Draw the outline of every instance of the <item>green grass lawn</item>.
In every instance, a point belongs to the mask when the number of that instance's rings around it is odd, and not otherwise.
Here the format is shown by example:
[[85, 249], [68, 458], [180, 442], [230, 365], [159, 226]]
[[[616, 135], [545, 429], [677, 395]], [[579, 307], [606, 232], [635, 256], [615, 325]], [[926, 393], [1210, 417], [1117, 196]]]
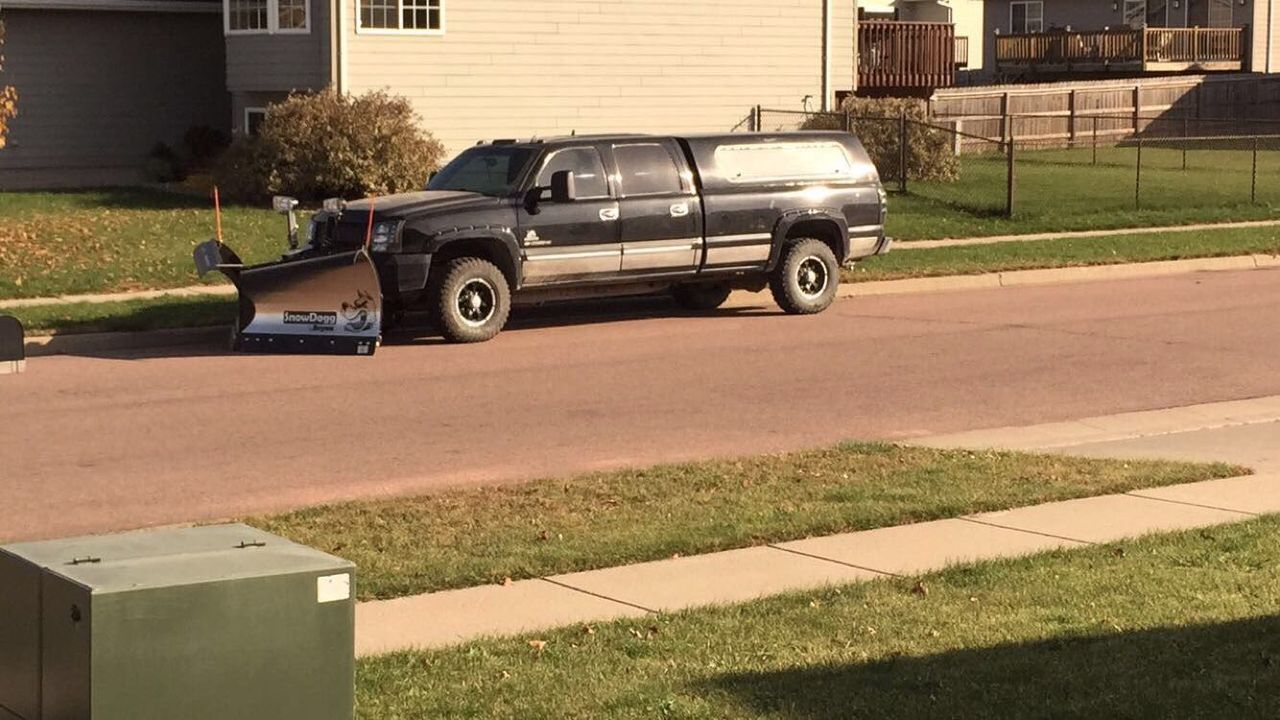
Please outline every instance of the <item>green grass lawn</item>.
[[1143, 149], [1141, 209], [1135, 207], [1136, 151], [1134, 147], [1100, 148], [1097, 166], [1092, 164], [1092, 149], [1028, 150], [1017, 152], [1015, 218], [1002, 218], [1006, 193], [1006, 163], [1003, 156], [989, 153], [962, 154], [960, 179], [954, 182], [909, 182], [907, 195], [890, 195], [887, 232], [893, 237], [904, 240], [1169, 225], [1278, 218], [1280, 207], [1280, 149], [1259, 153], [1257, 204], [1251, 203], [1252, 151], [1196, 148], [1188, 152], [1187, 170], [1182, 169], [1182, 150], [1172, 147], [1148, 146]]
[[1280, 254], [1280, 226], [1266, 227], [1174, 232], [1089, 238], [1069, 238], [928, 249], [909, 249], [902, 246], [886, 255], [869, 259], [844, 272], [843, 279], [852, 282], [1021, 270], [1025, 269], [1114, 264], [1253, 254]]
[[[39, 297], [75, 293], [175, 287], [198, 283], [190, 253], [195, 245], [214, 236], [214, 219], [211, 201], [203, 198], [143, 189], [112, 189], [88, 191], [0, 193], [0, 298]], [[285, 246], [283, 221], [271, 210], [232, 205], [224, 208], [224, 236], [249, 263], [277, 257]]]
[[653, 618], [569, 628], [518, 638], [481, 641], [446, 650], [394, 654], [358, 662], [358, 717], [371, 719], [450, 718], [626, 718], [841, 720], [860, 718], [1275, 718], [1280, 714], [1280, 521], [1274, 517], [1233, 525], [1019, 559], [959, 567], [918, 578], [893, 579]]
[[250, 524], [352, 560], [359, 566], [361, 598], [382, 598], [630, 563], [954, 516], [1050, 501], [1243, 474], [1239, 467], [1162, 462], [1128, 462], [993, 452], [950, 451], [876, 444], [847, 444], [806, 452], [608, 472], [508, 486], [463, 489], [419, 498], [347, 503], [246, 520]]

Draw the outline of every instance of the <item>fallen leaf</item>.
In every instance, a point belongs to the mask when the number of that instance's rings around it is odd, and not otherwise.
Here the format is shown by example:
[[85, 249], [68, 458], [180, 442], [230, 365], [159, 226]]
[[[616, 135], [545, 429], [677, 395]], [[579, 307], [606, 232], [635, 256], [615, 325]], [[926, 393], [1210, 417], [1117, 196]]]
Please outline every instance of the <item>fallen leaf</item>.
[[918, 581], [914, 587], [911, 592], [916, 595], [922, 597], [927, 597], [929, 591], [923, 582], [924, 581]]
[[536, 651], [540, 655], [544, 651], [548, 641], [542, 640], [538, 640], [529, 640], [528, 645]]
[[512, 578], [508, 577], [504, 577], [500, 583], [503, 586], [509, 586], [513, 584]]

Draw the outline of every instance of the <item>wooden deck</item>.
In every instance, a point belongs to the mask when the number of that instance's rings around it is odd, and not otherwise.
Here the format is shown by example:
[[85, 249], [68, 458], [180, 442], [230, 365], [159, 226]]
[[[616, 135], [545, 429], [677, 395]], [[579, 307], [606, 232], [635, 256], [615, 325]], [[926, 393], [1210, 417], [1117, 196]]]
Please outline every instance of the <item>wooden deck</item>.
[[995, 37], [995, 60], [997, 72], [1067, 73], [1072, 72], [1142, 72], [1239, 71], [1244, 69], [1245, 42], [1243, 30], [1239, 28], [1156, 28], [1134, 29], [1125, 28], [1100, 31], [1077, 32], [1057, 31], [1029, 34], [999, 35]]
[[957, 50], [953, 24], [947, 23], [911, 22], [874, 20], [863, 20], [858, 23], [858, 87], [860, 91], [925, 90], [954, 86]]

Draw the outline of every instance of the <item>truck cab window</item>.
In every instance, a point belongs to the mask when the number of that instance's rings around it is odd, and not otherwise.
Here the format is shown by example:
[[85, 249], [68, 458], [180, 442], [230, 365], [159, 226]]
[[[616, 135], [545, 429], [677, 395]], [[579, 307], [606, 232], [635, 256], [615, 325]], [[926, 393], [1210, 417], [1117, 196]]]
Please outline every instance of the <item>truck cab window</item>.
[[[559, 150], [552, 153], [545, 162], [536, 182], [539, 187], [548, 187], [551, 182], [551, 176], [556, 172], [564, 170], [572, 171], [574, 175], [577, 195], [582, 199], [600, 198], [609, 196], [607, 180], [601, 156], [594, 147], [579, 147]], [[545, 191], [543, 197], [549, 197], [549, 191]]]
[[626, 196], [681, 193], [682, 189], [679, 169], [666, 147], [656, 143], [614, 145], [614, 152], [621, 176], [621, 193]]

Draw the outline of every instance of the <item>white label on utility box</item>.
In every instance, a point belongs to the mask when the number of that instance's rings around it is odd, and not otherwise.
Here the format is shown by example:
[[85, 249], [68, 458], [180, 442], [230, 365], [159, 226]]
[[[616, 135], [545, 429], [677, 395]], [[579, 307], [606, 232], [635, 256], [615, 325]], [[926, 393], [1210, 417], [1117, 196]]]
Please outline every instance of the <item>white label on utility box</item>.
[[351, 585], [349, 572], [332, 575], [317, 577], [317, 603], [325, 603], [350, 600], [351, 595]]

